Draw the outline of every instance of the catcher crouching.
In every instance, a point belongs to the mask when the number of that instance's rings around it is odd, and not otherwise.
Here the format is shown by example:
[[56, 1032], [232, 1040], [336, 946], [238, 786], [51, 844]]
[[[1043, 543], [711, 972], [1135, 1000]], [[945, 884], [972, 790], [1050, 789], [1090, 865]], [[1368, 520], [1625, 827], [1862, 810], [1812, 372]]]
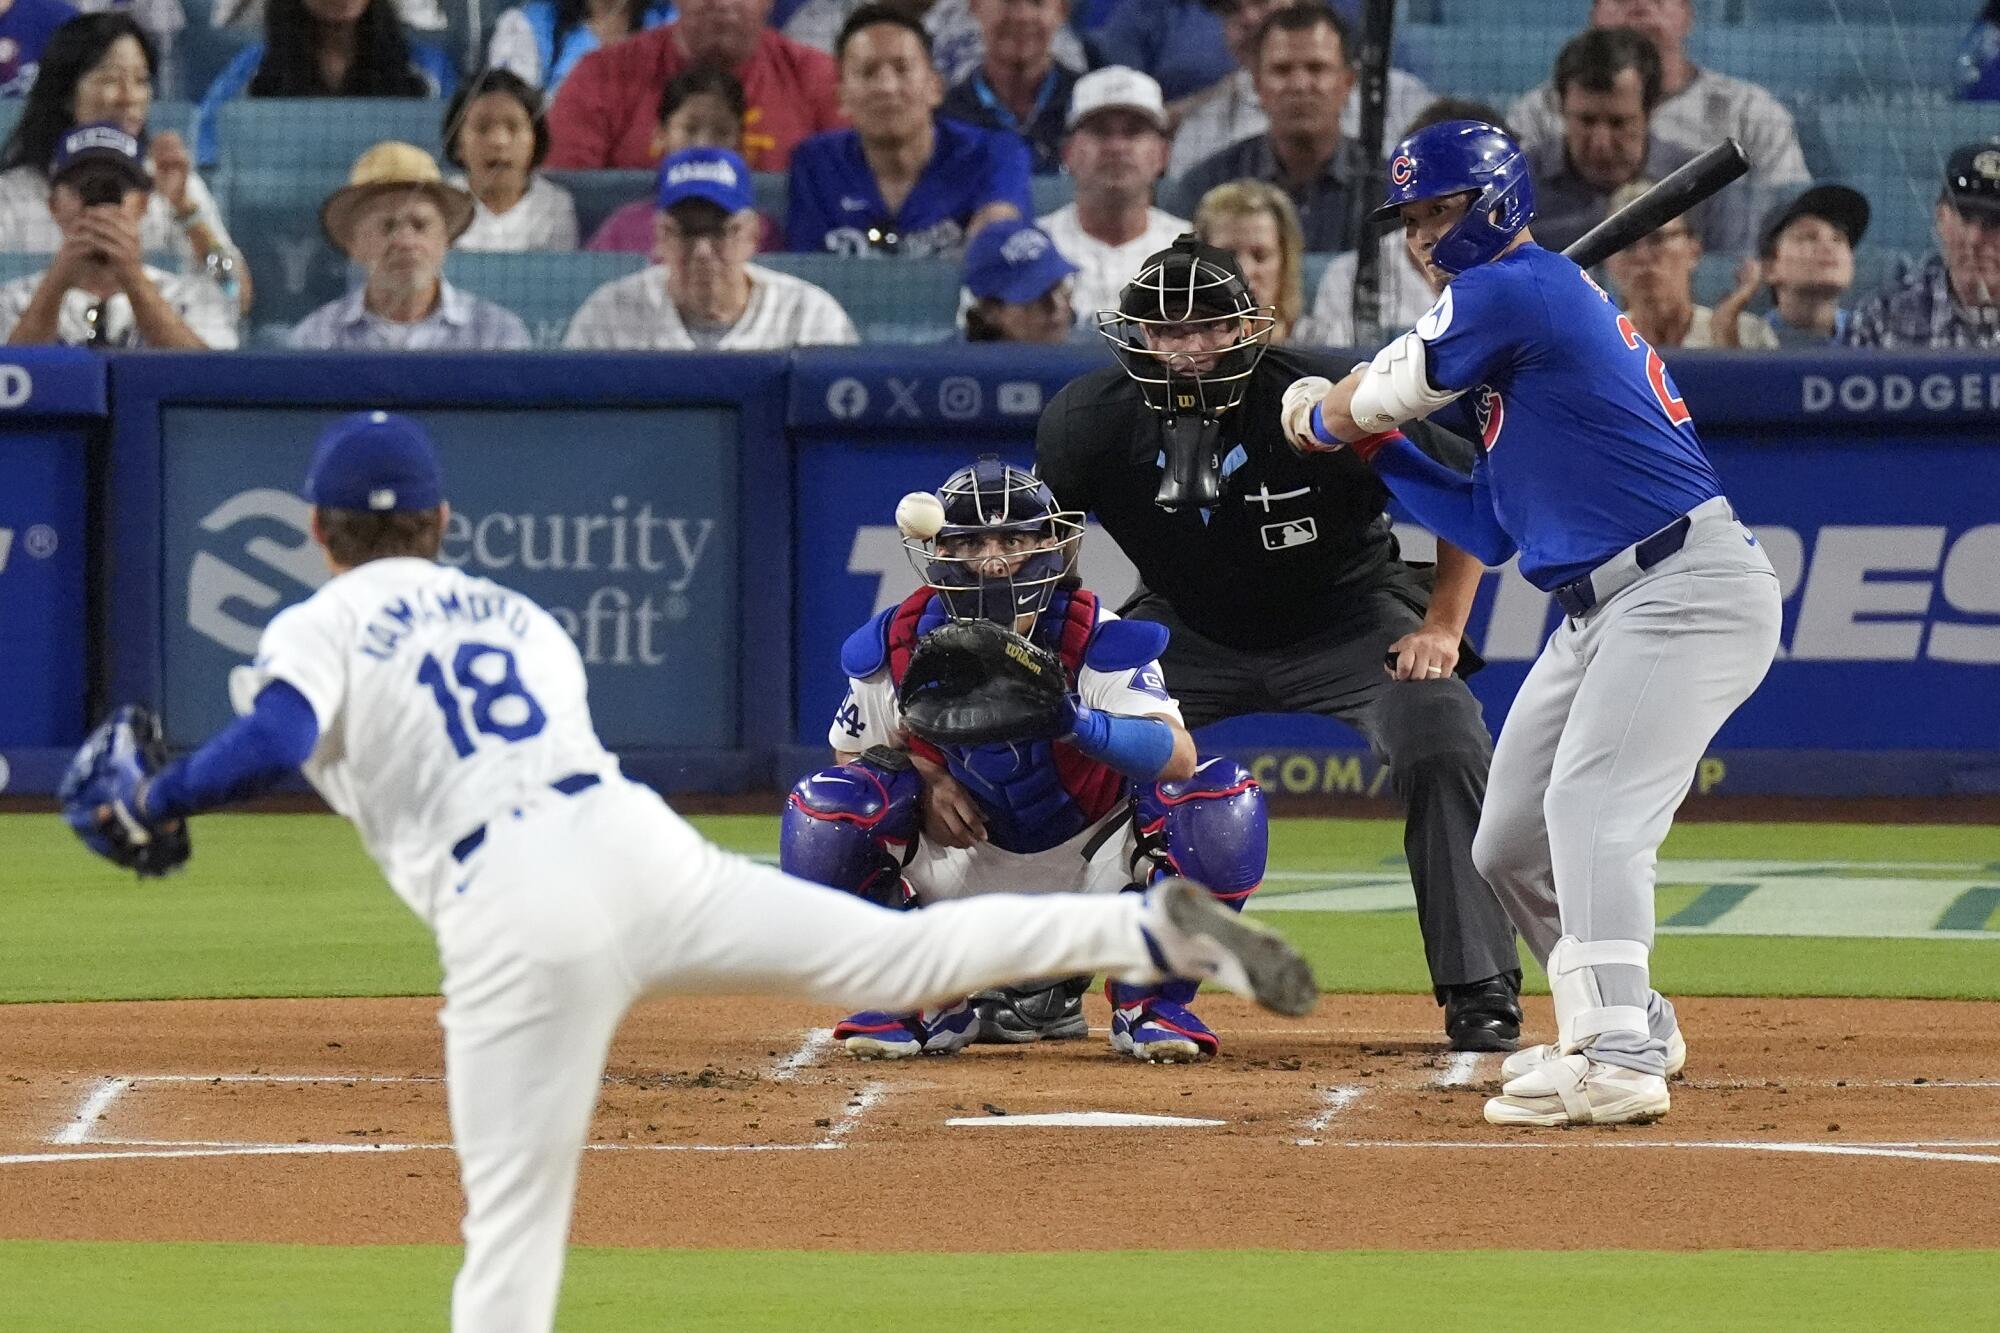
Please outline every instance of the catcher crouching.
[[[840, 661], [851, 685], [828, 734], [838, 765], [809, 776], [792, 789], [784, 814], [780, 857], [785, 871], [893, 908], [913, 910], [938, 901], [995, 892], [1110, 893], [1138, 889], [1166, 874], [1182, 874], [1238, 910], [1262, 882], [1269, 826], [1262, 792], [1246, 771], [1224, 758], [1200, 761], [1157, 664], [1168, 630], [1153, 623], [1118, 619], [1075, 576], [1083, 515], [1058, 510], [1050, 490], [1032, 474], [986, 455], [948, 478], [931, 505], [919, 494], [898, 511], [906, 550], [926, 586], [849, 636]], [[1090, 977], [1034, 980], [915, 1014], [857, 1013], [839, 1022], [834, 1034], [851, 1054], [870, 1059], [953, 1053], [976, 1040], [1015, 1043], [1085, 1036], [1081, 999]], [[1113, 1050], [1152, 1063], [1192, 1061], [1218, 1050], [1218, 1038], [1190, 1010], [1198, 983], [1175, 980], [1152, 988], [1107, 983]]]

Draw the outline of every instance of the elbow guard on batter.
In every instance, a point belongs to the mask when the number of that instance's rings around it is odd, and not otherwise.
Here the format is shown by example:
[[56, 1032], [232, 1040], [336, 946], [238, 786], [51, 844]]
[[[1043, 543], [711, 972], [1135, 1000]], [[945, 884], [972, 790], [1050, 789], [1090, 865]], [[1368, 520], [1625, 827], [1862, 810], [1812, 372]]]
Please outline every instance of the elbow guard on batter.
[[905, 753], [878, 745], [846, 764], [812, 773], [794, 786], [787, 801], [781, 824], [780, 867], [787, 874], [848, 892], [881, 906], [902, 910], [916, 905], [902, 872], [915, 850], [920, 825], [923, 782]]
[[1414, 331], [1404, 333], [1381, 349], [1361, 374], [1349, 403], [1349, 414], [1358, 428], [1373, 433], [1385, 432], [1408, 421], [1427, 416], [1461, 396], [1458, 391], [1434, 388], [1429, 379], [1427, 346]]

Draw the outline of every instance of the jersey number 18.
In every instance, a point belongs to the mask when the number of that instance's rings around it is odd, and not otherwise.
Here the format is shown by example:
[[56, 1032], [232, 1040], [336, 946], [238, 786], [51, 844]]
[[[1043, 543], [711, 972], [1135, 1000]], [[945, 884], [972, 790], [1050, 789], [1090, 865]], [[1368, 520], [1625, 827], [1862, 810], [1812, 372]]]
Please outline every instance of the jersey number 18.
[[[452, 659], [451, 674], [458, 690], [470, 693], [469, 710], [472, 726], [479, 732], [512, 743], [541, 733], [547, 716], [520, 679], [514, 654], [505, 647], [479, 642], [461, 643]], [[467, 731], [459, 697], [436, 658], [426, 653], [417, 672], [418, 682], [428, 687], [443, 716], [445, 732], [459, 758], [469, 757], [477, 746]]]

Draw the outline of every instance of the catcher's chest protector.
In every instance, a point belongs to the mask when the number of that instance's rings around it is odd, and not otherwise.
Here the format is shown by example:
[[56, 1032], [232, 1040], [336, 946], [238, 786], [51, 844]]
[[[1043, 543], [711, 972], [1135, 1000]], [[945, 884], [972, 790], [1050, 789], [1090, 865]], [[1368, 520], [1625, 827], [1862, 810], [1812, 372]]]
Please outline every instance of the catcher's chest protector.
[[[1035, 852], [1059, 845], [1101, 819], [1127, 797], [1127, 779], [1115, 770], [1083, 755], [1064, 742], [1038, 741], [943, 750], [912, 736], [908, 741], [911, 751], [942, 763], [965, 786], [988, 817], [988, 837], [996, 845], [1013, 852]], [[1101, 604], [1095, 593], [1060, 589], [1035, 623], [1030, 639], [1058, 655], [1073, 683], [1082, 669], [1086, 650], [1097, 624]], [[890, 617], [887, 634], [888, 666], [892, 681], [899, 689], [918, 639], [949, 618], [941, 595], [923, 588], [901, 603]]]

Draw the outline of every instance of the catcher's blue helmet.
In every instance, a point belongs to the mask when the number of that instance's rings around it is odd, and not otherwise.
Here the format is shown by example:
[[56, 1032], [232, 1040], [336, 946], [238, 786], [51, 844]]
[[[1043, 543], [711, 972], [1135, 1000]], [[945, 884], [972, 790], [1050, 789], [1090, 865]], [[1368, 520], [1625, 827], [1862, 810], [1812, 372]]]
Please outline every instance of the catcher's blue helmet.
[[[995, 455], [983, 455], [971, 466], [955, 471], [937, 492], [946, 520], [933, 539], [909, 539], [903, 543], [925, 584], [944, 593], [947, 610], [955, 619], [991, 619], [1012, 629], [1017, 615], [1038, 613], [1048, 605], [1057, 584], [1073, 570], [1083, 529], [1080, 515], [1060, 510], [1050, 488], [1031, 472], [1006, 463]], [[1006, 559], [1007, 572], [996, 572], [993, 555], [956, 549], [959, 540], [991, 532], [1017, 533], [1044, 539], [1025, 553]]]
[[1462, 219], [1440, 237], [1429, 258], [1440, 269], [1453, 274], [1492, 259], [1527, 226], [1534, 214], [1534, 193], [1527, 160], [1518, 143], [1502, 129], [1476, 120], [1453, 120], [1429, 126], [1399, 142], [1389, 160], [1389, 187], [1385, 201], [1372, 215], [1377, 222], [1394, 219], [1402, 205], [1468, 192], [1477, 193]]

